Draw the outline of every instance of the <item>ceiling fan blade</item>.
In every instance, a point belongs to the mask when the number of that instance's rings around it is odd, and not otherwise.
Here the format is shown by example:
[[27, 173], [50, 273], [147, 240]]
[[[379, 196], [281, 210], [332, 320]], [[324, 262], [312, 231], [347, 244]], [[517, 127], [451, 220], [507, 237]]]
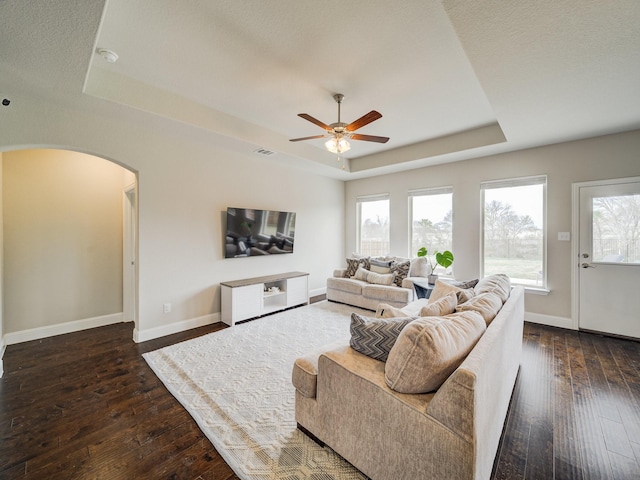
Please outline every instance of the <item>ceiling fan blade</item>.
[[346, 126], [345, 131], [352, 132], [378, 119], [382, 117], [380, 113], [374, 110], [373, 110], [368, 113]]
[[376, 136], [368, 135], [356, 134], [352, 134], [351, 133], [350, 138], [354, 140], [358, 140], [374, 142], [381, 143], [386, 143], [389, 139], [389, 137]]
[[291, 139], [288, 141], [294, 142], [312, 139], [323, 138], [326, 136], [324, 135], [317, 135], [313, 136], [303, 137], [299, 138]]
[[309, 121], [309, 122], [313, 123], [322, 128], [328, 131], [331, 131], [331, 127], [327, 125], [319, 120], [305, 113], [299, 113], [298, 116]]

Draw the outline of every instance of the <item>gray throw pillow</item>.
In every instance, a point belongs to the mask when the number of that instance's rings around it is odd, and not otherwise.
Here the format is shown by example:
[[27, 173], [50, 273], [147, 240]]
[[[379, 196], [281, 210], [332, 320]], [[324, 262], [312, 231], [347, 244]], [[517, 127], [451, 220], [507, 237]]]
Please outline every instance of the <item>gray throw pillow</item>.
[[363, 354], [380, 361], [385, 362], [402, 329], [415, 319], [411, 317], [403, 318], [371, 318], [352, 312], [350, 329], [351, 333], [350, 346], [355, 350]]

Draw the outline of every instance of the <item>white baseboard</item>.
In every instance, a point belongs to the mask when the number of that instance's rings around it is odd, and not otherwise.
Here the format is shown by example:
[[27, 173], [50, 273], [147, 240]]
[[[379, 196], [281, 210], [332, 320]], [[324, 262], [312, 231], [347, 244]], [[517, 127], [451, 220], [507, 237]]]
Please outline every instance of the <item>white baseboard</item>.
[[322, 288], [314, 289], [309, 291], [309, 297], [313, 297], [326, 294], [326, 287], [324, 287]]
[[62, 323], [54, 325], [39, 327], [5, 334], [3, 342], [7, 345], [11, 345], [20, 343], [83, 330], [93, 328], [119, 323], [123, 322], [123, 312], [95, 317]]
[[525, 312], [524, 320], [528, 322], [562, 328], [576, 330], [574, 326], [571, 318], [547, 315], [528, 312]]
[[173, 334], [199, 327], [216, 323], [221, 322], [221, 314], [219, 312], [199, 317], [148, 329], [140, 330], [136, 327], [134, 329], [133, 338], [134, 342], [138, 343]]
[[6, 345], [4, 339], [4, 337], [0, 337], [0, 378], [2, 378], [4, 372], [3, 369], [3, 357], [6, 349]]

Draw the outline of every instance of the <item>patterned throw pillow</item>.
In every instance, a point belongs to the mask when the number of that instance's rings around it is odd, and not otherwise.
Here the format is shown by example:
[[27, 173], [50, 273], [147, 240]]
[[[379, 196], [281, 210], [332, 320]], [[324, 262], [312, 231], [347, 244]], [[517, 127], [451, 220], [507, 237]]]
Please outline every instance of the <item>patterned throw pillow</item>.
[[391, 349], [395, 343], [402, 329], [411, 322], [414, 318], [402, 318], [380, 319], [367, 317], [356, 313], [352, 313], [350, 329], [351, 333], [350, 345], [355, 350], [363, 354], [380, 361], [385, 362]]
[[394, 282], [397, 286], [402, 287], [402, 281], [408, 276], [410, 267], [410, 260], [400, 262], [395, 261], [391, 263], [390, 272], [395, 273], [395, 277]]
[[462, 281], [455, 281], [451, 284], [459, 288], [466, 289], [473, 288], [478, 284], [479, 280], [480, 279], [472, 279], [474, 280]]
[[358, 269], [361, 265], [364, 269], [369, 270], [370, 266], [369, 258], [367, 257], [365, 258], [346, 258], [347, 266], [344, 276], [346, 278], [350, 278], [355, 276]]

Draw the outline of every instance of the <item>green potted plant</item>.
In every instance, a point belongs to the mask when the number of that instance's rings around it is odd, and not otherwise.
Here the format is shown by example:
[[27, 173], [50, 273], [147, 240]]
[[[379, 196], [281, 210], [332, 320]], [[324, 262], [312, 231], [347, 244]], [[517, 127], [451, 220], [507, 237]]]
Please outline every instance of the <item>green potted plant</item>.
[[437, 281], [438, 275], [433, 272], [435, 272], [436, 264], [441, 266], [446, 269], [454, 263], [454, 256], [452, 252], [448, 250], [441, 252], [437, 251], [431, 256], [429, 256], [426, 247], [421, 247], [417, 252], [417, 257], [426, 257], [426, 260], [430, 267], [430, 273], [428, 277], [428, 283], [433, 285]]

